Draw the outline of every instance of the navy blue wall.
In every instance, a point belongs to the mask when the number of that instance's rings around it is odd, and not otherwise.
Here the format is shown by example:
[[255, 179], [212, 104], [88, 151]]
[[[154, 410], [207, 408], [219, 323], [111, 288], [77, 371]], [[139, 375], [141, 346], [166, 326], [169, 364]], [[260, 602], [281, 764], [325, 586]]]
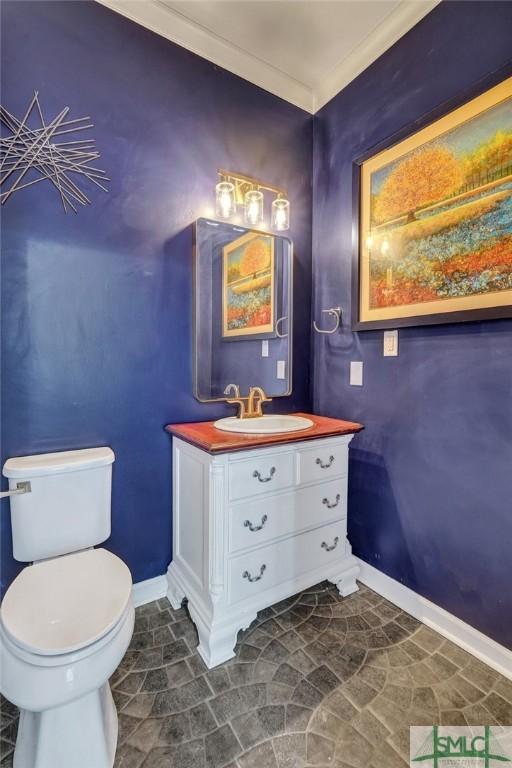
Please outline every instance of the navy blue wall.
[[[10, 456], [107, 444], [115, 450], [111, 548], [126, 560], [136, 581], [164, 573], [171, 556], [171, 507], [170, 442], [162, 427], [169, 422], [210, 419], [233, 412], [230, 407], [201, 405], [192, 396], [191, 313], [191, 222], [212, 205], [217, 168], [222, 167], [251, 174], [288, 189], [292, 204], [296, 263], [295, 375], [293, 396], [272, 406], [289, 410], [309, 408], [309, 366], [311, 258], [311, 116], [92, 2], [2, 2], [2, 104], [21, 118], [35, 89], [39, 90], [45, 115], [52, 118], [65, 106], [71, 106], [71, 117], [91, 116], [102, 165], [112, 179], [108, 195], [89, 187], [94, 204], [66, 217], [55, 190], [45, 182], [14, 194], [3, 208], [2, 246], [3, 268], [3, 380], [2, 461]], [[20, 567], [11, 557], [9, 504], [2, 502], [2, 585], [5, 589]]]
[[[52, 117], [68, 104], [74, 117], [91, 114], [102, 161], [112, 179], [108, 195], [92, 189], [93, 206], [65, 217], [55, 192], [44, 183], [14, 195], [2, 209], [3, 325], [2, 457], [102, 444], [114, 447], [113, 532], [108, 546], [129, 562], [135, 581], [163, 573], [170, 558], [170, 442], [161, 429], [166, 422], [215, 418], [229, 409], [198, 404], [191, 395], [191, 222], [210, 206], [217, 167], [226, 167], [262, 177], [289, 190], [292, 202], [295, 251], [295, 337], [294, 396], [272, 406], [288, 410], [308, 408], [311, 201], [311, 120], [310, 116], [93, 3], [3, 2], [2, 7], [2, 103], [21, 117], [35, 88], [39, 89], [46, 114]], [[399, 358], [382, 358], [382, 332], [351, 333], [346, 325], [339, 336], [315, 336], [315, 407], [320, 413], [362, 420], [368, 428], [351, 443], [350, 533], [356, 554], [502, 642], [511, 646], [512, 434], [512, 322], [493, 322], [401, 330]], [[342, 304], [347, 318], [350, 313], [350, 271], [353, 158], [505, 65], [511, 54], [512, 3], [443, 3], [323, 109], [315, 119], [314, 178], [314, 280], [316, 310]], [[1, 504], [3, 589], [21, 566], [12, 561], [8, 504]], [[348, 386], [349, 360], [365, 361], [365, 387]]]
[[[313, 248], [316, 309], [342, 305], [346, 316], [343, 334], [315, 338], [314, 391], [317, 412], [363, 421], [367, 429], [353, 440], [350, 485], [350, 535], [355, 554], [504, 644], [512, 647], [512, 471], [512, 324], [511, 320], [400, 330], [400, 357], [382, 358], [382, 332], [349, 332], [351, 298], [352, 161], [375, 145], [504, 66], [512, 55], [512, 2], [444, 2], [321, 110], [315, 119]], [[364, 360], [364, 387], [348, 385], [350, 360]]]

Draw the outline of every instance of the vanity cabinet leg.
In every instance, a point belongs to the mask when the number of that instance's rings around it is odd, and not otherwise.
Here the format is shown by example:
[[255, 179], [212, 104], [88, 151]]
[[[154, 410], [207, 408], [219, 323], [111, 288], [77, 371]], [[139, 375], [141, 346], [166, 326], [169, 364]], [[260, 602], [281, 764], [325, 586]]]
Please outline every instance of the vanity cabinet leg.
[[[350, 554], [348, 559], [342, 564], [339, 572], [328, 580], [335, 584], [341, 596], [345, 597], [359, 590], [356, 580], [360, 572], [360, 566], [357, 560]], [[350, 544], [347, 542], [346, 546], [348, 551], [351, 552]]]
[[195, 611], [193, 605], [189, 603], [189, 609], [191, 617], [195, 623], [199, 639], [199, 643], [197, 650], [200, 655], [209, 669], [213, 668], [227, 661], [235, 656], [235, 649], [237, 637], [239, 631], [248, 627], [256, 617], [256, 614], [240, 619], [235, 623], [221, 624], [210, 628], [205, 625]]
[[197, 625], [199, 643], [197, 650], [200, 655], [209, 669], [213, 668], [227, 661], [235, 656], [235, 651], [236, 639], [238, 630], [237, 627], [232, 627], [227, 630], [226, 629], [214, 631], [201, 631]]
[[181, 608], [184, 598], [187, 596], [174, 576], [172, 566], [172, 562], [168, 570], [167, 576], [168, 586], [167, 597], [173, 609], [177, 610]]
[[342, 597], [346, 597], [351, 594], [359, 590], [356, 579], [359, 571], [357, 570], [353, 575], [345, 574], [344, 573], [340, 579], [333, 579], [331, 583], [335, 583], [337, 588], [339, 592]]

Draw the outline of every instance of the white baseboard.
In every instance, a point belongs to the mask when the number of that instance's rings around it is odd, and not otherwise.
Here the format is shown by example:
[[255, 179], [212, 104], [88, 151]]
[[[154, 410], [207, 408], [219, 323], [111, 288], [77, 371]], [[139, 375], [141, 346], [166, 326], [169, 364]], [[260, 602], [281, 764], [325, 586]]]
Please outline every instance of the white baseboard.
[[133, 599], [135, 607], [137, 607], [161, 598], [166, 597], [168, 586], [166, 575], [162, 575], [133, 584], [132, 591]]
[[512, 651], [506, 648], [458, 618], [362, 560], [358, 558], [361, 566], [359, 580], [364, 584], [411, 615], [506, 677], [512, 680]]

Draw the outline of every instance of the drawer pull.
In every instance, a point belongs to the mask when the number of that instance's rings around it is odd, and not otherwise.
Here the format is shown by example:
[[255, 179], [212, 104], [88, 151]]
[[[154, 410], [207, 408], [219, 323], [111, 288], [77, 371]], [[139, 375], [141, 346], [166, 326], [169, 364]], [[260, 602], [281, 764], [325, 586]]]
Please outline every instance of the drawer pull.
[[327, 508], [331, 509], [337, 507], [339, 503], [341, 498], [340, 494], [337, 494], [334, 502], [329, 502], [328, 498], [324, 498], [322, 501], [323, 504], [327, 506]]
[[321, 458], [317, 458], [316, 460], [316, 464], [320, 466], [322, 468], [329, 468], [332, 464], [334, 461], [334, 457], [332, 454], [329, 458], [328, 462], [322, 462]]
[[255, 576], [251, 576], [249, 572], [246, 569], [242, 575], [243, 578], [247, 578], [249, 582], [256, 582], [260, 580], [263, 576], [264, 573], [266, 569], [266, 564], [263, 564], [260, 569], [260, 571], [259, 575]]
[[273, 477], [276, 471], [276, 469], [274, 466], [270, 468], [269, 476], [263, 478], [258, 470], [254, 470], [253, 475], [253, 477], [258, 479], [259, 482], [265, 483], [270, 481]]
[[266, 514], [262, 517], [260, 525], [253, 525], [248, 519], [244, 521], [243, 525], [248, 528], [252, 532], [260, 531], [264, 526], [267, 521], [268, 517]]
[[332, 545], [328, 545], [325, 541], [321, 543], [321, 548], [323, 548], [328, 552], [334, 550], [337, 546], [339, 542], [339, 538], [340, 537], [336, 536]]

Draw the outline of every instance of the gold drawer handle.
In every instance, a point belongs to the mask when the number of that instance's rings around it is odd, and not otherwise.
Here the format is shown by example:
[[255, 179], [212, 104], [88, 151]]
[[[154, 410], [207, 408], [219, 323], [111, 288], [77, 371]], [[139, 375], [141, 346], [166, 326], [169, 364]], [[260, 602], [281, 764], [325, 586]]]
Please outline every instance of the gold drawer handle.
[[266, 514], [262, 516], [261, 523], [262, 524], [254, 526], [248, 519], [244, 521], [243, 526], [249, 528], [250, 532], [255, 532], [261, 530], [264, 526], [268, 519], [268, 517]]
[[339, 503], [341, 498], [340, 494], [337, 494], [334, 502], [329, 502], [328, 498], [324, 498], [322, 501], [323, 504], [327, 506], [327, 508], [331, 509], [337, 507]]
[[263, 478], [258, 470], [254, 470], [253, 475], [253, 477], [258, 479], [259, 482], [265, 483], [270, 481], [273, 477], [276, 471], [276, 469], [274, 466], [270, 468], [269, 476]]
[[339, 542], [339, 538], [340, 537], [336, 536], [332, 545], [328, 545], [325, 541], [321, 543], [321, 548], [323, 548], [328, 552], [334, 550], [337, 546]]
[[252, 583], [258, 581], [262, 578], [267, 566], [265, 565], [267, 564], [262, 564], [259, 575], [255, 576], [251, 576], [251, 575], [246, 569], [242, 575], [242, 577], [248, 579], [248, 581]]
[[334, 457], [332, 454], [329, 458], [328, 462], [323, 463], [321, 458], [317, 458], [316, 460], [316, 464], [320, 466], [322, 469], [330, 467], [334, 461]]

